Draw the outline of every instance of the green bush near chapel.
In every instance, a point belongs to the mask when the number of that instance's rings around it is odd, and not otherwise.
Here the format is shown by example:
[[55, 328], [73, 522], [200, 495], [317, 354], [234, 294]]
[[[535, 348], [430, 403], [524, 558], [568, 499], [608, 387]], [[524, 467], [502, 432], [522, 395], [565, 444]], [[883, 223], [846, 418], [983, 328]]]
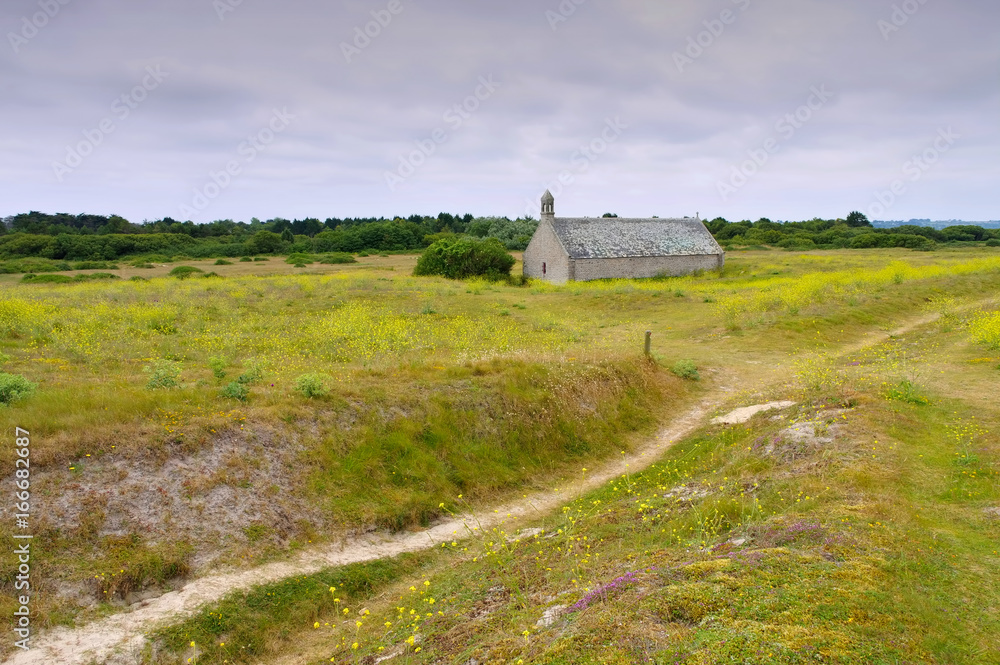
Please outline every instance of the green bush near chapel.
[[23, 399], [31, 395], [34, 391], [37, 385], [29, 381], [23, 376], [4, 372], [0, 372], [0, 404], [4, 405], [8, 405], [18, 400]]
[[205, 271], [193, 266], [177, 266], [171, 270], [168, 274], [170, 276], [176, 277], [180, 279], [184, 279], [190, 277], [196, 273], [202, 273]]
[[452, 279], [464, 279], [474, 277], [483, 277], [494, 282], [508, 278], [516, 261], [496, 238], [488, 238], [481, 240], [465, 237], [453, 237], [439, 239], [426, 249], [419, 259], [413, 274], [419, 276], [439, 275]]

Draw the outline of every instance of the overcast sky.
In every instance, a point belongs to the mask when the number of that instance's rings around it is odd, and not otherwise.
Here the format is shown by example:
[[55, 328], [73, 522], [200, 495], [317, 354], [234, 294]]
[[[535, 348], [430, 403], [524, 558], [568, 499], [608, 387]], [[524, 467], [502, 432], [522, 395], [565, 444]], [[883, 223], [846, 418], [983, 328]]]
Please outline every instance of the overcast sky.
[[2, 175], [0, 216], [29, 211], [120, 214], [134, 222], [167, 216], [194, 221], [427, 214], [538, 215], [538, 199], [547, 187], [554, 192], [558, 216], [684, 216], [791, 219], [841, 217], [857, 209], [876, 219], [1000, 219], [1000, 4], [995, 0], [458, 0], [170, 0], [2, 0], [0, 21], [5, 37], [0, 49]]

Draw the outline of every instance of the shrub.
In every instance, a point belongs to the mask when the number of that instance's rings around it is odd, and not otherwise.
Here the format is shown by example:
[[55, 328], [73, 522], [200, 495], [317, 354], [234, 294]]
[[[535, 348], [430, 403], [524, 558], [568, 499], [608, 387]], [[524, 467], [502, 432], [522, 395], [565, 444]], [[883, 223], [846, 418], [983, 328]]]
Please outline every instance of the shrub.
[[329, 375], [323, 374], [312, 373], [302, 375], [297, 378], [295, 386], [295, 390], [301, 392], [306, 398], [321, 397], [327, 395], [329, 391], [328, 383], [333, 380]]
[[249, 388], [245, 385], [237, 381], [235, 381], [228, 384], [220, 391], [220, 395], [223, 397], [244, 402], [249, 398]]
[[885, 393], [886, 400], [895, 401], [899, 401], [916, 405], [925, 405], [929, 404], [929, 400], [924, 396], [920, 394], [917, 386], [910, 381], [904, 379], [897, 384], [888, 388]]
[[672, 373], [681, 378], [696, 381], [701, 379], [694, 361], [688, 359], [682, 359], [675, 363], [671, 369]]
[[254, 259], [248, 256], [244, 256], [239, 259], [241, 263], [242, 262], [252, 262], [255, 260]]
[[300, 267], [300, 264], [310, 264], [315, 262], [315, 258], [310, 255], [301, 253], [296, 253], [289, 255], [286, 259], [286, 263], [295, 265], [295, 267]]
[[253, 260], [255, 262], [264, 262], [269, 261], [269, 259], [265, 257], [254, 257]]
[[471, 277], [482, 277], [496, 281], [507, 278], [516, 260], [495, 237], [482, 240], [467, 237], [441, 238], [426, 249], [418, 261], [413, 275], [441, 275], [451, 279], [463, 279]]
[[216, 260], [214, 264], [215, 265], [233, 265], [233, 262], [223, 259], [219, 258], [221, 259]]
[[0, 404], [9, 405], [18, 400], [26, 398], [33, 393], [37, 385], [27, 380], [24, 376], [0, 372]]
[[97, 272], [95, 273], [85, 274], [74, 276], [77, 281], [89, 280], [121, 279], [119, 276], [111, 273], [101, 272]]
[[221, 379], [225, 377], [226, 375], [225, 367], [228, 365], [225, 359], [221, 357], [210, 357], [208, 361], [208, 365], [216, 378]]
[[237, 378], [237, 382], [241, 384], [252, 384], [260, 382], [263, 378], [263, 367], [261, 361], [251, 361], [247, 366], [246, 371]]
[[991, 238], [985, 242], [985, 246], [990, 247], [1000, 247], [1000, 239], [995, 238]]
[[146, 278], [141, 276], [133, 276], [128, 280], [131, 281], [150, 281]]
[[183, 279], [190, 277], [196, 273], [202, 273], [205, 271], [193, 266], [179, 266], [169, 271], [168, 275]]
[[83, 261], [73, 264], [73, 270], [88, 270], [92, 269], [109, 270], [115, 270], [119, 269], [119, 266], [113, 263], [102, 261]]
[[357, 261], [351, 254], [344, 252], [335, 252], [322, 257], [318, 262], [322, 264], [346, 264], [357, 263]]
[[279, 252], [282, 248], [284, 242], [281, 235], [266, 230], [262, 230], [257, 232], [248, 240], [244, 244], [245, 251], [250, 254], [262, 254]]
[[28, 273], [23, 276], [21, 280], [23, 282], [38, 283], [61, 283], [72, 282], [75, 280], [71, 277], [66, 275], [54, 274], [37, 275], [33, 273]]
[[146, 389], [167, 389], [177, 387], [180, 373], [180, 364], [166, 359], [161, 359], [153, 363], [153, 365], [144, 367], [143, 371], [149, 375], [149, 379], [146, 385]]
[[295, 263], [293, 267], [300, 268], [304, 268], [308, 266], [304, 263]]
[[213, 271], [210, 272], [203, 275], [203, 278], [221, 278], [222, 276], [217, 273]]
[[151, 269], [155, 267], [153, 264], [149, 263], [140, 262], [132, 263], [132, 267], [146, 269]]

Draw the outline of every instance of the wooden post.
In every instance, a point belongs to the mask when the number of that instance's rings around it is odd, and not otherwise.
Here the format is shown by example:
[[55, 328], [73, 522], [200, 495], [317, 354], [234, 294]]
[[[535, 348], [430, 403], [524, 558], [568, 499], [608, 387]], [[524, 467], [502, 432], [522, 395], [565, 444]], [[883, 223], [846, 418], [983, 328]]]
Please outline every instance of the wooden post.
[[645, 336], [645, 344], [644, 351], [646, 358], [651, 357], [651, 331], [646, 331]]

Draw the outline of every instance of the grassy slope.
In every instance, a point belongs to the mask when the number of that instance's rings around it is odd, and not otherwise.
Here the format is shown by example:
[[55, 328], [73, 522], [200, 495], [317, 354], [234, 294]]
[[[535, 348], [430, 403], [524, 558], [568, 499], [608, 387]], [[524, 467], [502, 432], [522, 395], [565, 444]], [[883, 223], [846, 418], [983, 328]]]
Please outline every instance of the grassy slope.
[[[851, 253], [838, 257], [763, 253], [738, 257], [724, 277], [521, 289], [398, 278], [386, 283], [350, 272], [345, 280], [289, 279], [223, 282], [223, 287], [196, 282], [114, 286], [32, 287], [39, 294], [60, 302], [59, 327], [7, 335], [14, 370], [43, 381], [44, 392], [3, 415], [19, 422], [43, 422], [37, 464], [86, 466], [84, 455], [162, 460], [213, 446], [219, 432], [234, 436], [271, 431], [277, 423], [305, 443], [300, 462], [307, 470], [297, 491], [340, 523], [402, 526], [431, 518], [441, 502], [451, 503], [459, 493], [479, 503], [494, 500], [519, 485], [562, 476], [585, 461], [616, 451], [619, 430], [650, 428], [649, 411], [669, 402], [679, 409], [688, 390], [662, 373], [643, 369], [627, 346], [640, 344], [642, 330], [652, 328], [667, 360], [690, 356], [732, 385], [748, 385], [789, 369], [788, 349], [836, 348], [913, 311], [940, 292], [980, 295], [993, 278], [992, 268], [972, 274], [891, 277], [852, 287], [812, 280], [813, 292], [788, 291], [804, 275], [848, 269], [861, 275], [882, 264], [884, 253]], [[51, 533], [51, 576], [108, 571], [136, 561], [137, 577], [118, 589], [166, 576], [172, 563], [190, 560], [183, 542], [148, 543], [102, 537], [99, 524], [80, 524], [78, 529]], [[288, 327], [289, 322], [314, 320], [331, 307], [382, 304], [393, 316], [361, 317], [357, 336], [379, 331], [371, 322], [399, 324], [430, 317], [453, 333], [438, 348], [388, 341], [378, 357], [356, 356], [332, 362], [305, 343], [317, 339], [308, 328]], [[221, 401], [206, 365], [210, 353], [227, 353], [234, 373], [251, 357], [270, 361], [268, 379], [246, 406]], [[130, 337], [89, 335], [103, 320], [87, 317], [86, 304], [119, 307], [153, 295], [163, 303], [150, 315], [153, 326]], [[186, 388], [169, 392], [144, 391], [141, 364], [156, 352], [177, 353], [185, 367]], [[296, 372], [318, 368], [339, 378], [332, 395], [319, 403], [305, 401], [289, 389]], [[896, 253], [916, 265], [957, 263], [982, 254], [930, 255]], [[304, 525], [272, 546], [272, 552], [316, 538], [314, 528]], [[231, 560], [259, 555], [262, 544], [250, 534], [231, 549]], [[497, 325], [508, 348], [495, 360], [469, 360], [495, 341]], [[220, 348], [196, 344], [214, 323], [225, 329], [214, 337]], [[368, 491], [370, 471], [388, 491], [379, 497]], [[730, 331], [719, 328], [719, 312], [731, 313], [737, 304]], [[248, 317], [258, 329], [256, 336], [240, 334]], [[65, 305], [82, 292], [89, 298], [74, 310]], [[54, 410], [70, 394], [78, 408]], [[781, 297], [764, 303], [755, 295], [769, 290]], [[478, 327], [462, 322], [486, 319], [494, 328]], [[247, 479], [222, 477], [212, 482], [239, 484]], [[101, 384], [86, 383], [93, 373], [107, 378]], [[468, 456], [469, 442], [481, 442], [475, 456]], [[337, 434], [347, 418], [356, 429]], [[331, 350], [363, 350], [364, 343]]]
[[[238, 598], [162, 634], [163, 642], [189, 658], [195, 640], [202, 662], [353, 662], [404, 646], [406, 662], [501, 662], [816, 663], [1000, 663], [995, 636], [1000, 626], [997, 604], [1000, 522], [983, 512], [1000, 501], [1000, 447], [987, 430], [1000, 418], [997, 408], [945, 397], [928, 381], [929, 406], [889, 400], [862, 378], [886, 378], [885, 368], [853, 370], [845, 360], [835, 364], [850, 379], [807, 394], [772, 394], [802, 400], [785, 420], [759, 416], [746, 426], [713, 426], [670, 450], [656, 466], [568, 504], [563, 515], [536, 524], [545, 531], [510, 544], [504, 529], [462, 543], [423, 561], [423, 578], [398, 570], [400, 581], [385, 588], [343, 589], [330, 571], [305, 582], [259, 590], [250, 595], [287, 597], [292, 612], [244, 611]], [[834, 441], [793, 441], [786, 429], [793, 423], [813, 423]], [[550, 628], [536, 624], [553, 607], [560, 613]], [[956, 349], [946, 349], [949, 361], [960, 362]], [[997, 372], [979, 363], [973, 374]], [[363, 580], [374, 573], [363, 566], [357, 572]], [[165, 654], [148, 662], [176, 662]]]
[[[375, 586], [358, 591], [336, 583], [333, 570], [309, 579], [253, 591], [246, 598], [284, 597], [276, 612], [266, 603], [235, 599], [160, 634], [162, 651], [148, 662], [169, 663], [198, 654], [198, 662], [367, 662], [364, 657], [400, 653], [400, 662], [477, 662], [840, 663], [997, 663], [997, 604], [1000, 522], [985, 511], [1000, 503], [1000, 447], [994, 434], [1000, 412], [990, 398], [998, 359], [970, 342], [951, 309], [943, 320], [873, 350], [798, 363], [798, 382], [743, 397], [794, 399], [800, 403], [782, 419], [759, 416], [743, 427], [711, 426], [670, 450], [656, 466], [568, 504], [562, 514], [534, 525], [545, 531], [515, 540], [514, 525], [464, 540], [415, 562], [420, 578], [402, 566]], [[830, 335], [857, 315], [847, 309], [829, 311], [820, 333]], [[768, 330], [786, 336], [794, 322], [780, 318]], [[552, 626], [538, 625], [547, 610], [556, 614]], [[374, 570], [361, 565], [355, 573], [366, 579]], [[914, 302], [933, 296], [911, 289]], [[882, 315], [892, 305], [874, 302]], [[973, 290], [988, 295], [988, 283]]]

